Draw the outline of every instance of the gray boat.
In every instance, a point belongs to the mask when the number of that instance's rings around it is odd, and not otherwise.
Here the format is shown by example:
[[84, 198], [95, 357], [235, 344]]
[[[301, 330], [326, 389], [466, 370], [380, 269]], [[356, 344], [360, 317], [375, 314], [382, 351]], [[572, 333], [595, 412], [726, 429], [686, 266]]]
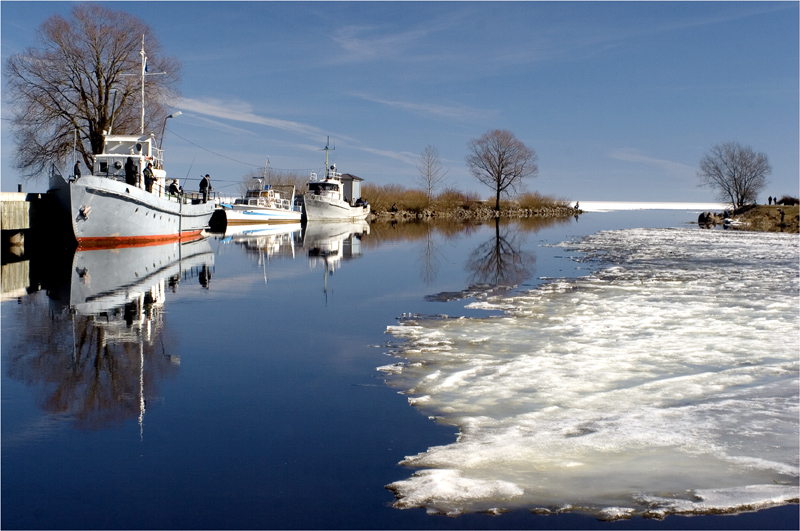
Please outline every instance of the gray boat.
[[[214, 200], [198, 193], [185, 194], [177, 189], [177, 182], [169, 188], [163, 166], [163, 151], [157, 146], [154, 134], [144, 135], [144, 102], [143, 102], [141, 135], [105, 135], [102, 153], [94, 155], [92, 174], [85, 176], [72, 175], [67, 180], [54, 167], [50, 175], [50, 190], [69, 214], [73, 233], [80, 248], [98, 248], [134, 246], [196, 238], [208, 225], [215, 208]], [[152, 181], [146, 182], [144, 176], [147, 166], [151, 165]], [[145, 71], [143, 62], [142, 77]]]
[[308, 189], [303, 198], [303, 219], [310, 221], [338, 221], [353, 222], [365, 220], [370, 212], [370, 207], [361, 197], [361, 183], [364, 179], [348, 174], [342, 174], [336, 171], [336, 165], [328, 165], [328, 152], [331, 148], [326, 145], [326, 168], [324, 178], [320, 179], [314, 172], [308, 184]]
[[[167, 185], [161, 150], [156, 148], [153, 136], [137, 136], [107, 135], [103, 152], [94, 157], [94, 170], [92, 175], [66, 179], [54, 170], [50, 177], [50, 189], [69, 213], [73, 232], [80, 248], [132, 246], [196, 238], [207, 227], [215, 208], [214, 200], [206, 200], [198, 193], [191, 194], [171, 193]], [[153, 164], [153, 183], [148, 189], [143, 177], [143, 169], [149, 163]]]

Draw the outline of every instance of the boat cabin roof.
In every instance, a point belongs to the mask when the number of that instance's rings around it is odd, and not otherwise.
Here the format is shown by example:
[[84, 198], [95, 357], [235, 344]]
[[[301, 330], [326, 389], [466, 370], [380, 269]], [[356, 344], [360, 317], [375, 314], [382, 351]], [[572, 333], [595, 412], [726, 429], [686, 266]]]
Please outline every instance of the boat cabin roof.
[[148, 135], [141, 136], [127, 135], [107, 135], [105, 138], [103, 154], [110, 155], [131, 155], [154, 156], [152, 143], [155, 137]]

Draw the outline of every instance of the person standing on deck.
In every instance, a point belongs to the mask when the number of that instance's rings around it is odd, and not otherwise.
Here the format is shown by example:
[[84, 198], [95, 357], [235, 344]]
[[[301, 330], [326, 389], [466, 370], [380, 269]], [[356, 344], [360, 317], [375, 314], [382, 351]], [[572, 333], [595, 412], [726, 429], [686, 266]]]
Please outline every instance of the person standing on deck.
[[152, 193], [152, 188], [154, 180], [154, 177], [152, 169], [152, 163], [148, 163], [147, 166], [143, 172], [144, 179], [145, 181], [146, 191]]
[[73, 169], [73, 176], [75, 180], [77, 180], [81, 177], [80, 162], [81, 161], [76, 161], [76, 162]]
[[136, 185], [135, 167], [133, 159], [130, 157], [128, 157], [125, 166], [125, 179], [127, 184], [134, 186]]
[[210, 177], [207, 173], [200, 182], [200, 191], [203, 196], [203, 202], [207, 202], [209, 192], [213, 189], [210, 183]]

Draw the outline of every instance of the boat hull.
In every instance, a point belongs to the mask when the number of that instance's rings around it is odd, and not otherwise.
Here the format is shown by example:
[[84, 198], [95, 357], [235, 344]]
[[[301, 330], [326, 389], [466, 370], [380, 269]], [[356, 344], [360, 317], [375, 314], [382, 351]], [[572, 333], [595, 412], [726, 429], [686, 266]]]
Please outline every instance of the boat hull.
[[225, 208], [226, 221], [228, 225], [243, 225], [277, 223], [299, 223], [301, 220], [301, 212], [291, 210], [274, 208], [257, 208], [252, 207], [244, 209], [240, 209], [235, 206], [232, 208]]
[[307, 221], [358, 221], [365, 220], [370, 212], [370, 205], [353, 207], [347, 202], [309, 193], [304, 195], [304, 216]]
[[179, 201], [175, 197], [159, 196], [123, 182], [96, 176], [87, 176], [68, 184], [69, 208], [73, 232], [80, 248], [96, 248], [150, 245], [159, 242], [177, 241], [196, 237], [207, 227], [215, 207], [213, 202], [193, 204]]

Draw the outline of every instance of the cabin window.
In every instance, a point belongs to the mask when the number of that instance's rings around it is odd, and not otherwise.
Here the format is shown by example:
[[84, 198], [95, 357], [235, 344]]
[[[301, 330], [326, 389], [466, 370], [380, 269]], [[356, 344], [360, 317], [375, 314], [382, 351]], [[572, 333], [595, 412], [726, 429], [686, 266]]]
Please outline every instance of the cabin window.
[[320, 182], [322, 183], [309, 183], [309, 189], [311, 192], [318, 193], [325, 191], [338, 191], [338, 184], [332, 183]]
[[107, 173], [108, 171], [108, 164], [106, 161], [103, 161], [99, 162], [99, 169], [100, 173]]

